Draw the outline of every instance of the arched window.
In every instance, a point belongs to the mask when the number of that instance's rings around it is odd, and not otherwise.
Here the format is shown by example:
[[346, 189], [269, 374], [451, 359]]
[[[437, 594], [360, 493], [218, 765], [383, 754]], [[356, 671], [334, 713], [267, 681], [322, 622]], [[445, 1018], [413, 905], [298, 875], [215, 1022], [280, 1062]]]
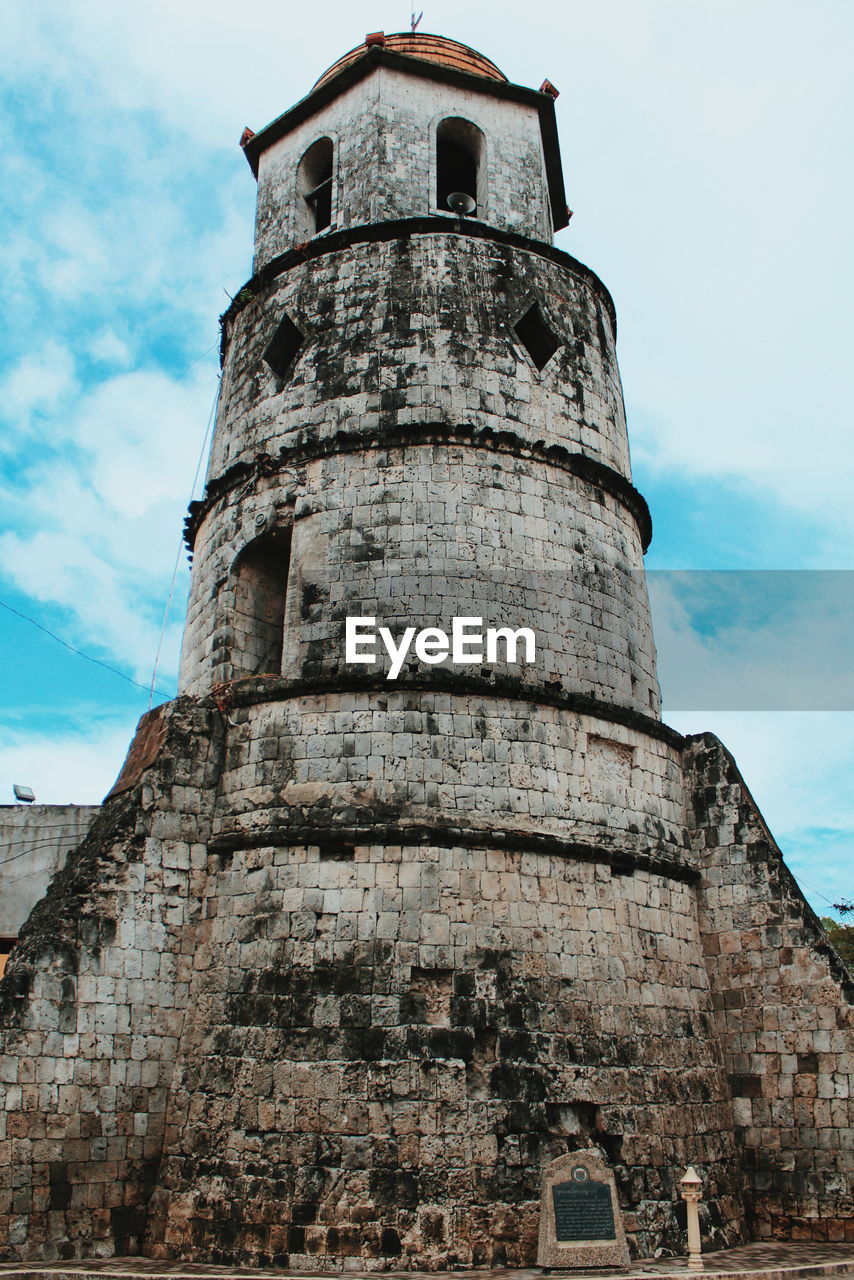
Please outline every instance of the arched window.
[[232, 679], [261, 674], [281, 674], [285, 608], [290, 557], [291, 529], [277, 530], [252, 541], [240, 554], [235, 564], [233, 645], [232, 654]]
[[453, 116], [440, 122], [436, 134], [436, 204], [440, 210], [450, 209], [449, 197], [457, 192], [467, 195], [475, 202], [475, 208], [470, 214], [475, 215], [483, 204], [483, 186], [482, 165], [484, 146], [484, 136], [480, 129], [467, 120]]
[[333, 157], [333, 144], [330, 138], [324, 137], [317, 140], [304, 154], [300, 161], [297, 173], [297, 218], [300, 231], [310, 236], [328, 228], [332, 219]]

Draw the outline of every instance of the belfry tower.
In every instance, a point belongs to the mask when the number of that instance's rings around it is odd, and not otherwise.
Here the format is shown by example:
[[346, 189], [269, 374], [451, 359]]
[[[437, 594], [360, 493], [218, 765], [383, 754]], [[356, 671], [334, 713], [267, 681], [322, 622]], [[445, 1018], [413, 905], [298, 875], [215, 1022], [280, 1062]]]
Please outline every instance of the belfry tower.
[[[642, 556], [652, 531], [645, 501], [632, 485], [611, 298], [597, 277], [551, 242], [568, 220], [550, 83], [535, 91], [514, 85], [484, 56], [441, 36], [375, 34], [338, 61], [293, 109], [241, 144], [259, 183], [254, 274], [223, 318], [223, 382], [206, 490], [186, 524], [194, 559], [179, 698], [145, 717], [100, 821], [34, 911], [0, 992], [4, 1079], [24, 1088], [6, 1114], [16, 1146], [13, 1206], [0, 1222], [8, 1257], [142, 1252], [155, 1257], [348, 1269], [533, 1264], [544, 1166], [570, 1151], [592, 1150], [613, 1169], [632, 1253], [685, 1249], [678, 1180], [689, 1163], [702, 1175], [706, 1248], [758, 1235], [835, 1237], [850, 1217], [846, 1047], [851, 1051], [847, 977], [786, 869], [731, 759], [710, 735], [687, 741], [662, 723]], [[346, 619], [359, 617], [394, 634], [431, 628], [433, 648], [410, 649], [394, 679], [378, 642], [375, 663], [347, 661]], [[487, 659], [452, 660], [435, 636], [458, 618], [535, 634], [535, 654], [504, 640]]]

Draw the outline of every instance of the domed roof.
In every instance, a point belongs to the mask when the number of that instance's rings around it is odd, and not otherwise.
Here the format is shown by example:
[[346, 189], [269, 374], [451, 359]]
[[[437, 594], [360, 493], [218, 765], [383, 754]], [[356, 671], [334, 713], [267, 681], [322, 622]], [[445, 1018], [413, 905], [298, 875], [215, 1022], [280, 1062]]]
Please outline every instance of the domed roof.
[[488, 59], [476, 51], [458, 42], [445, 37], [415, 31], [386, 35], [380, 33], [367, 37], [364, 42], [341, 57], [318, 79], [312, 89], [318, 88], [344, 68], [367, 54], [370, 48], [379, 45], [391, 52], [440, 64], [466, 73], [480, 76], [494, 81], [507, 82], [507, 77]]

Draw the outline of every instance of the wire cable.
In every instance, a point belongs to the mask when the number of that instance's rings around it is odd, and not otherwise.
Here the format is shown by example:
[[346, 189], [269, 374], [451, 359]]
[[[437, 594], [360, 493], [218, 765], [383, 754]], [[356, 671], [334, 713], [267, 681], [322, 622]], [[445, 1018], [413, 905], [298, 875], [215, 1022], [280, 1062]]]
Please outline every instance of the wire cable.
[[[45, 823], [40, 825], [32, 832], [31, 836], [5, 841], [0, 837], [0, 849], [4, 852], [23, 845], [27, 847], [20, 853], [14, 854], [9, 857], [0, 858], [0, 868], [19, 857], [24, 856], [34, 848], [32, 841], [40, 838], [44, 831], [53, 830], [67, 829], [68, 823], [56, 824]], [[69, 839], [82, 840], [87, 833], [94, 819], [94, 815], [87, 825], [76, 832], [70, 832]], [[62, 843], [64, 839], [60, 836], [55, 836], [51, 842]], [[98, 809], [102, 806], [91, 806]], [[46, 847], [44, 844], [37, 847]]]
[[[36, 627], [65, 648], [88, 661], [100, 666], [123, 679], [134, 686], [149, 693], [149, 710], [155, 692], [166, 699], [172, 696], [155, 687], [157, 663], [160, 652], [159, 643], [151, 684], [141, 684], [113, 666], [76, 647], [27, 614], [0, 600], [0, 606], [25, 621]], [[189, 363], [175, 379], [176, 383], [182, 381], [190, 371], [213, 351], [217, 345], [215, 341], [206, 351]], [[193, 483], [193, 491], [197, 482], [201, 463], [200, 457]], [[170, 590], [170, 602], [177, 572], [178, 561], [176, 565]], [[202, 448], [203, 454], [210, 428], [210, 420]], [[161, 629], [160, 643], [162, 644], [163, 629]]]
[[[51, 840], [39, 844], [30, 846], [18, 853], [6, 859], [4, 859], [0, 866], [4, 866], [18, 859], [41, 850], [49, 848], [53, 848], [66, 842], [58, 840]], [[71, 842], [70, 849], [66, 853], [81, 843], [87, 832], [80, 833], [79, 838], [70, 837]], [[11, 883], [4, 879], [2, 883]], [[39, 872], [34, 872], [30, 874], [39, 874]]]
[[836, 904], [822, 892], [809, 882], [805, 880], [792, 870], [792, 874], [799, 885], [804, 887], [834, 908]]
[[41, 873], [38, 872], [30, 872], [17, 876], [8, 878], [3, 880], [4, 887], [21, 881], [32, 879]]
[[32, 879], [36, 877], [41, 876], [49, 870], [51, 878], [65, 865], [62, 861], [55, 866], [51, 868], [42, 868], [41, 870], [26, 872], [21, 875], [7, 878], [4, 877], [2, 882], [4, 887], [21, 881]]
[[[45, 830], [58, 830], [68, 826], [69, 822], [37, 822], [33, 834], [39, 834]], [[0, 834], [0, 848], [10, 847], [16, 844], [24, 843], [29, 837], [25, 834], [14, 839], [4, 841]], [[37, 801], [34, 805], [28, 807], [23, 811], [29, 814], [37, 811], [41, 808], [68, 807], [73, 806], [52, 805], [53, 804], [39, 805]], [[78, 805], [72, 807], [77, 809], [88, 808], [101, 808], [100, 804]], [[0, 808], [19, 808], [15, 805], [0, 806], [1, 807]], [[0, 832], [4, 825], [2, 817], [0, 817]]]
[[[67, 649], [90, 662], [100, 666], [138, 688], [148, 692], [149, 686], [136, 681], [118, 669], [71, 644], [32, 617], [13, 607], [1, 599], [0, 606], [21, 619], [26, 621], [40, 630]], [[170, 696], [164, 693], [164, 697]]]
[[[147, 708], [150, 712], [152, 707], [154, 692], [161, 692], [155, 688], [157, 673], [170, 609], [173, 597], [184, 544], [182, 535], [180, 540], [173, 568], [169, 590], [163, 614], [154, 661]], [[189, 501], [193, 499], [204, 459], [217, 405], [220, 379], [218, 375], [210, 411], [195, 470]]]

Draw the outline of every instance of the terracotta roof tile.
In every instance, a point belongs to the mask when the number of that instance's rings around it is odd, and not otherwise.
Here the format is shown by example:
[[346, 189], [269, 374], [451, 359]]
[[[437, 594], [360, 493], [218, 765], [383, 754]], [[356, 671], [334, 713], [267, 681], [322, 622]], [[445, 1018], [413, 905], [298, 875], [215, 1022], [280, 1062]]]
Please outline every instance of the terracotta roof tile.
[[[471, 48], [442, 36], [415, 32], [391, 34], [384, 37], [384, 47], [392, 52], [441, 64], [467, 73], [481, 76], [488, 79], [506, 82], [507, 78], [490, 60]], [[313, 87], [317, 88], [353, 62], [367, 54], [368, 46], [363, 43], [341, 57], [321, 76]]]

